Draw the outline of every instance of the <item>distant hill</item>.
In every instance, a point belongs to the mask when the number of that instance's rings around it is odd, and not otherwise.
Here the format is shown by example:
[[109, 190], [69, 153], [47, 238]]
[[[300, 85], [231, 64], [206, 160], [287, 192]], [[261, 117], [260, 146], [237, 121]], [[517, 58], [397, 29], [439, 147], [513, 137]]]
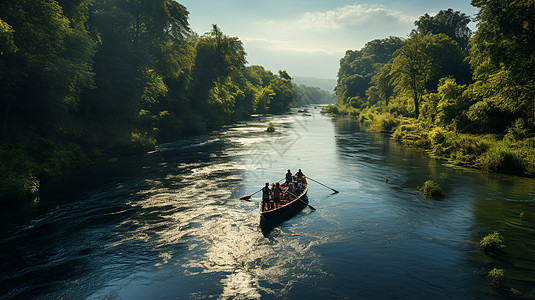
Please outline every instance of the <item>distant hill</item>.
[[310, 77], [305, 77], [295, 76], [297, 77], [293, 77], [293, 82], [299, 85], [303, 85], [311, 87], [318, 87], [332, 94], [334, 94], [334, 89], [336, 85], [336, 79], [329, 79]]

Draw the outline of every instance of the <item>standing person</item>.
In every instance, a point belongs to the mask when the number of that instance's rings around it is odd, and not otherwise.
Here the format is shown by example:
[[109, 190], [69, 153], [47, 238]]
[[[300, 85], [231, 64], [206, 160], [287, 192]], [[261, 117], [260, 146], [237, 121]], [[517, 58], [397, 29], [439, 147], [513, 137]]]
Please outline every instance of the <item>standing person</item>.
[[266, 183], [264, 187], [262, 189], [262, 204], [263, 210], [268, 210], [269, 208], [270, 193], [271, 191], [269, 187], [269, 183]]
[[273, 200], [275, 208], [278, 208], [279, 205], [282, 192], [282, 190], [279, 183], [276, 183], [275, 190], [274, 188], [273, 195]]
[[292, 174], [290, 170], [289, 168], [286, 174], [286, 184], [290, 183], [292, 180]]

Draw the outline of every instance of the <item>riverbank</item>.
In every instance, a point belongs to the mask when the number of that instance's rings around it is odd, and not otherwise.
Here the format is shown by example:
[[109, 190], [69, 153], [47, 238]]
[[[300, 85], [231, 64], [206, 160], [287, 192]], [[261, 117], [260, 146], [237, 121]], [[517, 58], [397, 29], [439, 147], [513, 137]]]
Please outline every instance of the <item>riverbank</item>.
[[530, 177], [535, 177], [535, 137], [531, 136], [520, 126], [511, 126], [504, 135], [492, 134], [479, 135], [475, 134], [462, 133], [445, 127], [437, 126], [428, 120], [418, 119], [390, 114], [380, 113], [371, 110], [361, 111], [354, 109], [344, 109], [334, 105], [330, 105], [323, 110], [334, 116], [344, 116], [356, 118], [362, 124], [371, 130], [386, 133], [407, 147], [424, 149], [432, 156], [441, 158], [453, 165], [480, 169], [485, 171]]

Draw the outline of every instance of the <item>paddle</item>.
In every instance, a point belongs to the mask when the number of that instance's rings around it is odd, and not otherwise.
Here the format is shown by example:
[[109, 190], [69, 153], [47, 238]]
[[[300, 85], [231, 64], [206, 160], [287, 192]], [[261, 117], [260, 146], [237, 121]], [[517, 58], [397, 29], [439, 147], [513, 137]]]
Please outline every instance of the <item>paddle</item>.
[[250, 195], [241, 197], [240, 200], [246, 200], [248, 201], [252, 196], [261, 191], [262, 191], [263, 188], [261, 188], [261, 189], [257, 191]]
[[[261, 189], [257, 191], [250, 195], [241, 197], [240, 200], [244, 200], [248, 201], [251, 197], [261, 191], [262, 191], [263, 188], [261, 188]], [[279, 182], [285, 179], [285, 178], [282, 179], [278, 181]]]
[[297, 199], [304, 203], [311, 209], [314, 211], [316, 211], [316, 209], [303, 200], [302, 199], [291, 192], [288, 191], [286, 192], [293, 196], [297, 198], [299, 198]]
[[333, 191], [335, 194], [340, 192], [323, 184], [309, 177], [305, 177], [319, 184], [332, 190], [333, 190]]

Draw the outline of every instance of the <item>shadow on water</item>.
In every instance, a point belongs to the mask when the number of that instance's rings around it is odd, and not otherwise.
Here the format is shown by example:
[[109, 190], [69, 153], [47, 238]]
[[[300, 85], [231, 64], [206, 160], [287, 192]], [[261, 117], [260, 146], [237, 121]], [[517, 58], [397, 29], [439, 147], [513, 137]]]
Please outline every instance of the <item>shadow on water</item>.
[[[11, 221], [0, 223], [0, 299], [20, 298], [77, 299], [158, 299], [219, 298], [224, 299], [291, 298], [342, 299], [347, 298], [380, 299], [505, 299], [505, 295], [489, 286], [485, 277], [492, 268], [505, 268], [509, 284], [528, 298], [534, 298], [535, 216], [534, 205], [535, 187], [533, 180], [444, 167], [439, 160], [429, 159], [425, 153], [406, 149], [383, 135], [361, 131], [352, 120], [327, 118], [312, 110], [305, 120], [299, 115], [264, 116], [229, 126], [211, 134], [162, 145], [145, 158], [110, 167], [106, 175], [74, 176], [43, 194], [41, 202], [26, 209], [2, 211]], [[324, 187], [311, 183], [308, 196], [317, 211], [305, 210], [259, 225], [258, 203], [238, 200], [244, 195], [262, 187], [267, 179], [279, 179], [288, 168], [303, 168], [304, 173], [340, 191], [335, 197]], [[502, 234], [506, 245], [503, 256], [490, 256], [479, 252], [476, 245], [482, 237], [495, 230]], [[438, 182], [447, 193], [443, 201], [426, 200], [416, 188], [430, 178]], [[267, 122], [276, 124], [277, 134], [272, 135], [265, 132]]]

